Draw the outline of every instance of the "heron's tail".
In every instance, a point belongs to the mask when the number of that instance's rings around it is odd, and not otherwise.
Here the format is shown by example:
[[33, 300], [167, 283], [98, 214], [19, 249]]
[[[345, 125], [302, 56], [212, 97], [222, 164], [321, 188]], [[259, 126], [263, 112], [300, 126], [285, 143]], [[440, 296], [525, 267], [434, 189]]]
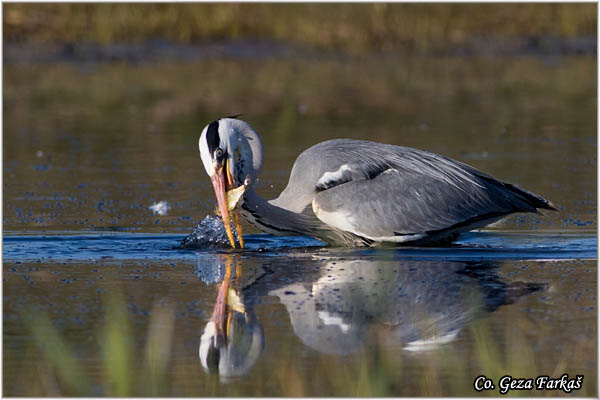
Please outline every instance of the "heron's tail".
[[503, 183], [503, 187], [516, 197], [515, 206], [520, 209], [519, 211], [537, 212], [538, 209], [546, 209], [556, 211], [556, 207], [554, 206], [552, 202], [536, 194], [512, 184], [507, 183]]

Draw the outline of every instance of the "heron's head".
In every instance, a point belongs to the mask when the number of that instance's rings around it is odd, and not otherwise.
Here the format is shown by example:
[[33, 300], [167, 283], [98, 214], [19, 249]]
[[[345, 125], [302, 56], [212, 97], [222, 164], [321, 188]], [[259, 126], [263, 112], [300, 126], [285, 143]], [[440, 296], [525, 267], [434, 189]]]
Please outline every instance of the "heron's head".
[[259, 136], [246, 122], [233, 118], [222, 118], [207, 125], [203, 130], [199, 140], [199, 146], [200, 156], [206, 171], [210, 178], [216, 195], [218, 204], [224, 222], [228, 227], [229, 221], [229, 212], [226, 200], [226, 192], [243, 184], [248, 176], [250, 185], [254, 182], [262, 166], [263, 158], [263, 147]]
[[251, 312], [246, 314], [235, 311], [229, 311], [225, 321], [226, 332], [218, 333], [214, 320], [209, 321], [205, 327], [200, 339], [199, 356], [203, 369], [210, 373], [217, 373], [225, 381], [229, 378], [247, 375], [258, 360], [264, 349], [264, 333], [261, 324]]

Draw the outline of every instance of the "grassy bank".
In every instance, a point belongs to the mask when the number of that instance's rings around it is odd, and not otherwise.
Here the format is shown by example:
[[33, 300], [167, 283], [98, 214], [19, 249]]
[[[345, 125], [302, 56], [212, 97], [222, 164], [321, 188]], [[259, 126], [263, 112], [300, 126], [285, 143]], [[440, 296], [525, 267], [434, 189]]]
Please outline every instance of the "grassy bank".
[[595, 35], [597, 19], [596, 4], [336, 4], [227, 4], [4, 4], [4, 40], [29, 42], [86, 41], [105, 43], [140, 41], [159, 38], [189, 43], [225, 39], [273, 39], [313, 47], [339, 48], [348, 50], [399, 49], [418, 51], [441, 50], [450, 47], [467, 45], [475, 38], [497, 41], [545, 36], [571, 37]]

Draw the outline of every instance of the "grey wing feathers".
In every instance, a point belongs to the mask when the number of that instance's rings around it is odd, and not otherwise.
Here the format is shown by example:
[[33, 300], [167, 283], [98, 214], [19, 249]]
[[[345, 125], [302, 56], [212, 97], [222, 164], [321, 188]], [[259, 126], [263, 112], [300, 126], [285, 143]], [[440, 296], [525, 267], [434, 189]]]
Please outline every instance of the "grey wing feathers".
[[[307, 159], [311, 159], [311, 177], [305, 177], [304, 188], [312, 184], [315, 212], [320, 219], [343, 230], [350, 230], [357, 234], [372, 238], [423, 234], [492, 219], [496, 219], [513, 212], [535, 212], [537, 208], [553, 209], [552, 204], [539, 196], [510, 184], [501, 182], [463, 163], [435, 154], [413, 149], [362, 141], [334, 140], [314, 146], [305, 153]], [[319, 182], [328, 173], [333, 173], [329, 177], [338, 178]]]
[[374, 240], [381, 240], [395, 236], [417, 236], [457, 227], [461, 224], [469, 224], [496, 218], [515, 211], [508, 199], [493, 199], [485, 190], [479, 189], [467, 191], [430, 177], [404, 173], [394, 170], [390, 170], [371, 180], [360, 180], [347, 183], [319, 193], [315, 196], [316, 214], [327, 223], [337, 227]]

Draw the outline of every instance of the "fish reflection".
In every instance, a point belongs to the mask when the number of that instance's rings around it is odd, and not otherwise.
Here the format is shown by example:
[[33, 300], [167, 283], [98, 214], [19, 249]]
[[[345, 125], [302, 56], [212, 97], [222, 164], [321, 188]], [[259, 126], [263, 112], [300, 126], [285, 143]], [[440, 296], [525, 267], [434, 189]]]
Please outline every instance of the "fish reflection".
[[[213, 366], [218, 362], [220, 376], [244, 375], [257, 360], [264, 344], [262, 330], [252, 311], [252, 304], [264, 296], [275, 296], [287, 308], [294, 333], [306, 346], [323, 353], [342, 355], [363, 351], [375, 346], [413, 351], [430, 350], [455, 340], [462, 329], [472, 320], [505, 304], [510, 304], [522, 296], [544, 288], [543, 284], [520, 282], [506, 282], [498, 276], [499, 265], [492, 263], [428, 261], [343, 260], [337, 258], [329, 260], [295, 261], [292, 269], [289, 262], [271, 263], [268, 268], [269, 273], [263, 273], [247, 284], [239, 286], [228, 299], [227, 310], [237, 316], [244, 331], [244, 340], [239, 340], [225, 330], [225, 344], [221, 344], [220, 358], [213, 358]], [[203, 347], [210, 336], [215, 350], [219, 342], [214, 340], [219, 325], [210, 325], [221, 317], [217, 307], [223, 307], [224, 294], [219, 291], [213, 315], [201, 340], [201, 359], [208, 356]], [[232, 278], [226, 274], [219, 290], [230, 290], [227, 281]], [[202, 360], [206, 370], [209, 362]]]

